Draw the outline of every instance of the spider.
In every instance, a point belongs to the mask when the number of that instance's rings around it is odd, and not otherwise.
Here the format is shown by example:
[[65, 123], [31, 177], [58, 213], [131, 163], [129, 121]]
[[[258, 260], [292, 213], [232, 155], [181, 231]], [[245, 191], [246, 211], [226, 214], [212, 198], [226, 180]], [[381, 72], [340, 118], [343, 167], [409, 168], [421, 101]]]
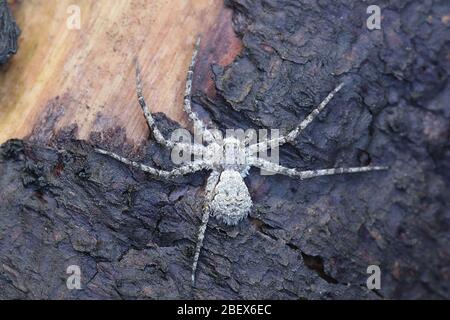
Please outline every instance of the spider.
[[[192, 146], [187, 146], [185, 142], [176, 142], [166, 139], [159, 130], [143, 96], [140, 67], [136, 58], [136, 88], [138, 101], [146, 119], [150, 130], [158, 143], [170, 149], [177, 147], [188, 148], [193, 155], [202, 157], [169, 171], [154, 168], [128, 159], [112, 152], [96, 148], [96, 152], [109, 156], [127, 165], [137, 168], [154, 176], [166, 179], [172, 178], [196, 172], [202, 170], [209, 170], [210, 174], [207, 180], [205, 188], [205, 197], [203, 205], [203, 213], [197, 239], [192, 267], [191, 280], [194, 287], [197, 265], [210, 215], [228, 225], [236, 225], [249, 214], [253, 203], [244, 179], [248, 175], [250, 167], [256, 167], [269, 172], [295, 177], [301, 180], [321, 176], [384, 170], [388, 168], [383, 166], [370, 166], [299, 171], [297, 169], [287, 168], [257, 156], [259, 152], [294, 141], [299, 134], [310, 124], [325, 107], [344, 84], [340, 84], [293, 130], [286, 135], [275, 138], [267, 139], [258, 143], [250, 143], [248, 136], [243, 141], [233, 137], [227, 137], [220, 141], [214, 134], [203, 122], [192, 109], [191, 104], [193, 75], [200, 43], [200, 37], [196, 42], [187, 76], [184, 100], [184, 109], [193, 124], [194, 130], [202, 133], [206, 145], [195, 142]], [[212, 161], [211, 155], [222, 154], [229, 148], [236, 151], [235, 161]], [[244, 159], [238, 162], [237, 159]]]

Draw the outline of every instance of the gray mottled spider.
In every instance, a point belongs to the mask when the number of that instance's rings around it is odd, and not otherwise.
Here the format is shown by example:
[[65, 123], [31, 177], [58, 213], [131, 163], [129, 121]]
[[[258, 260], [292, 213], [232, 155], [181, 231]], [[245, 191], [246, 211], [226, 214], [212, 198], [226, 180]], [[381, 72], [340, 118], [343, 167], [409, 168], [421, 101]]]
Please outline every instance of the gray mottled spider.
[[[247, 138], [243, 141], [232, 137], [228, 137], [222, 140], [217, 139], [210, 129], [208, 129], [191, 108], [191, 95], [193, 72], [200, 42], [198, 38], [193, 54], [187, 77], [184, 101], [184, 109], [192, 122], [195, 130], [203, 134], [206, 145], [197, 143], [189, 147], [190, 152], [195, 155], [203, 155], [203, 157], [169, 171], [157, 169], [125, 158], [117, 154], [99, 149], [95, 150], [100, 153], [111, 157], [126, 164], [161, 178], [171, 178], [203, 170], [211, 171], [206, 184], [202, 218], [195, 250], [191, 279], [194, 286], [197, 265], [208, 221], [211, 215], [212, 216], [228, 225], [236, 225], [249, 214], [252, 204], [252, 200], [244, 180], [252, 166], [262, 169], [266, 171], [298, 178], [301, 180], [320, 176], [371, 171], [387, 169], [387, 167], [377, 166], [371, 166], [300, 171], [282, 166], [257, 156], [258, 152], [293, 141], [315, 118], [325, 107], [337, 92], [342, 88], [343, 84], [338, 85], [297, 127], [286, 135], [252, 144]], [[145, 101], [143, 96], [139, 65], [136, 61], [136, 79], [138, 100], [145, 116], [149, 127], [158, 143], [168, 148], [180, 147], [180, 143], [174, 142], [165, 138], [158, 129]], [[235, 159], [244, 159], [244, 161], [212, 161], [210, 156], [219, 153], [224, 153], [230, 146], [236, 153]]]

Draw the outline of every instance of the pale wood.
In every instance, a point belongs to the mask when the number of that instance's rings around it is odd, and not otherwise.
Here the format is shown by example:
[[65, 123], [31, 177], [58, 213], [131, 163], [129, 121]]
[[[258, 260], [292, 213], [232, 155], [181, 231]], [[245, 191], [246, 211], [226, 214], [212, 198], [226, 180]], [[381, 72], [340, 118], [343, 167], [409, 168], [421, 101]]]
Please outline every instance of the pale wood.
[[[65, 113], [56, 121], [55, 130], [74, 123], [78, 124], [78, 138], [87, 139], [92, 131], [101, 131], [108, 127], [118, 126], [125, 127], [128, 139], [138, 143], [148, 136], [148, 130], [136, 100], [133, 58], [137, 56], [142, 67], [144, 87], [144, 93], [153, 112], [162, 111], [171, 119], [186, 123], [182, 108], [185, 77], [196, 35], [208, 32], [224, 9], [221, 0], [58, 0], [29, 0], [12, 3], [13, 12], [22, 31], [19, 51], [9, 64], [0, 71], [0, 144], [11, 138], [23, 138], [29, 134], [42, 114], [57, 96]], [[81, 30], [71, 30], [66, 27], [67, 7], [74, 4], [81, 8]]]

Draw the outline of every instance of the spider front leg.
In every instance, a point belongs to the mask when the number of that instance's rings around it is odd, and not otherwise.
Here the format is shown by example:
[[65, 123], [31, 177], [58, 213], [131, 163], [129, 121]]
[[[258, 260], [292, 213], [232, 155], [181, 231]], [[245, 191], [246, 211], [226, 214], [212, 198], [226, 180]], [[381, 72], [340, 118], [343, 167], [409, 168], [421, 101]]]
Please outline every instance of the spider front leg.
[[159, 130], [151, 113], [150, 112], [143, 95], [142, 85], [141, 74], [139, 63], [137, 59], [135, 60], [136, 68], [136, 90], [139, 103], [146, 119], [150, 130], [158, 143], [168, 148], [172, 148], [174, 146], [174, 142], [166, 139]]
[[188, 71], [186, 81], [184, 101], [184, 109], [187, 114], [192, 122], [193, 122], [195, 131], [202, 134], [206, 142], [210, 143], [211, 142], [215, 141], [213, 134], [209, 131], [203, 121], [199, 119], [196, 113], [192, 109], [191, 103], [192, 97], [192, 85], [194, 73], [194, 70], [200, 45], [200, 37], [198, 37], [195, 46], [192, 56], [190, 65]]
[[209, 220], [210, 214], [210, 204], [212, 200], [214, 194], [214, 190], [218, 182], [220, 177], [220, 173], [216, 171], [212, 171], [208, 178], [205, 190], [205, 195], [201, 225], [198, 232], [198, 238], [196, 246], [192, 268], [192, 273], [191, 277], [192, 285], [193, 287], [195, 284], [195, 275], [199, 257], [200, 252], [202, 247], [207, 225]]
[[136, 168], [149, 173], [157, 177], [167, 178], [171, 178], [187, 174], [196, 172], [204, 169], [208, 169], [209, 167], [205, 162], [201, 161], [195, 161], [185, 165], [176, 168], [170, 171], [163, 170], [154, 168], [134, 161], [130, 160], [115, 153], [97, 148], [96, 147], [95, 151], [101, 154], [106, 155], [115, 159], [121, 162]]
[[336, 168], [313, 170], [300, 171], [291, 168], [287, 168], [277, 164], [260, 158], [252, 157], [250, 160], [251, 165], [267, 171], [292, 177], [297, 177], [301, 180], [316, 177], [330, 175], [344, 174], [349, 173], [356, 173], [373, 171], [382, 170], [386, 170], [389, 168], [385, 166], [368, 166], [360, 167], [340, 168]]
[[170, 149], [177, 146], [185, 150], [189, 150], [192, 154], [197, 155], [202, 155], [205, 150], [204, 146], [197, 144], [180, 143], [169, 140], [164, 137], [158, 128], [154, 119], [146, 103], [142, 90], [142, 84], [140, 72], [140, 67], [138, 62], [136, 58], [136, 87], [138, 100], [145, 117], [150, 130], [158, 143]]
[[252, 154], [254, 154], [260, 151], [264, 151], [274, 146], [277, 147], [282, 145], [287, 142], [291, 142], [295, 140], [298, 135], [309, 125], [326, 106], [331, 100], [334, 96], [344, 85], [344, 83], [340, 83], [332, 92], [330, 92], [327, 96], [301, 123], [293, 130], [286, 135], [276, 138], [278, 139], [267, 140], [250, 146], [250, 150]]

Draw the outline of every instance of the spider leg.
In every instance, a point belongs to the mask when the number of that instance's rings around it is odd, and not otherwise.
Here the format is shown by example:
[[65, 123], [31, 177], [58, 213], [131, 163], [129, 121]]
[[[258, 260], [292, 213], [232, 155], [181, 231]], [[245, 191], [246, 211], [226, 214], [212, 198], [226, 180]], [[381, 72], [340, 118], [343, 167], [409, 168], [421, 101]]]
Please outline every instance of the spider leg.
[[140, 65], [137, 59], [135, 59], [136, 69], [136, 89], [138, 101], [142, 109], [148, 125], [150, 130], [158, 143], [167, 147], [168, 148], [172, 148], [175, 143], [169, 140], [165, 139], [161, 132], [159, 130], [151, 113], [150, 112], [143, 95], [141, 75]]
[[256, 131], [251, 130], [250, 132], [249, 130], [249, 134], [248, 134], [244, 137], [244, 141], [243, 141], [245, 146], [249, 146], [253, 145], [253, 142], [256, 141], [257, 141], [257, 136]]
[[334, 96], [344, 85], [344, 83], [340, 83], [334, 90], [330, 92], [324, 100], [293, 130], [286, 135], [280, 137], [276, 139], [268, 140], [250, 146], [251, 151], [253, 154], [259, 151], [263, 151], [268, 149], [274, 146], [280, 146], [288, 142], [292, 142], [317, 116], [326, 106], [331, 100]]
[[136, 81], [137, 95], [139, 103], [144, 113], [148, 125], [150, 130], [153, 134], [157, 142], [169, 148], [177, 146], [181, 147], [183, 150], [187, 150], [191, 153], [197, 155], [202, 155], [205, 149], [203, 145], [198, 144], [194, 144], [175, 142], [164, 138], [162, 134], [159, 130], [152, 115], [151, 114], [147, 105], [144, 98], [142, 90], [142, 83], [140, 73], [141, 73], [139, 64], [136, 58]]
[[171, 178], [191, 173], [205, 169], [209, 169], [205, 162], [199, 161], [195, 161], [185, 165], [176, 168], [170, 171], [163, 170], [154, 168], [134, 161], [130, 160], [115, 153], [108, 151], [96, 148], [95, 151], [101, 154], [106, 155], [115, 159], [121, 162], [136, 168], [149, 173], [157, 177], [167, 178]]
[[291, 168], [287, 168], [260, 158], [253, 157], [250, 161], [251, 165], [267, 171], [292, 177], [297, 177], [301, 180], [316, 177], [330, 175], [365, 172], [381, 170], [386, 170], [389, 168], [385, 166], [367, 166], [361, 167], [339, 168], [312, 170], [300, 171]]
[[184, 109], [187, 114], [192, 122], [193, 122], [195, 131], [203, 134], [203, 136], [207, 142], [211, 142], [215, 140], [212, 134], [206, 127], [202, 120], [199, 119], [197, 115], [192, 109], [191, 103], [192, 93], [192, 86], [194, 71], [195, 66], [200, 45], [200, 37], [198, 37], [195, 45], [187, 75], [184, 100]]
[[212, 171], [210, 176], [208, 178], [205, 190], [205, 200], [203, 208], [203, 214], [202, 218], [201, 225], [198, 232], [198, 239], [196, 245], [193, 264], [192, 267], [192, 273], [191, 277], [192, 285], [193, 287], [195, 284], [195, 275], [199, 257], [200, 253], [202, 247], [207, 225], [210, 215], [210, 209], [209, 205], [212, 200], [214, 194], [214, 190], [219, 180], [220, 173], [216, 171]]

